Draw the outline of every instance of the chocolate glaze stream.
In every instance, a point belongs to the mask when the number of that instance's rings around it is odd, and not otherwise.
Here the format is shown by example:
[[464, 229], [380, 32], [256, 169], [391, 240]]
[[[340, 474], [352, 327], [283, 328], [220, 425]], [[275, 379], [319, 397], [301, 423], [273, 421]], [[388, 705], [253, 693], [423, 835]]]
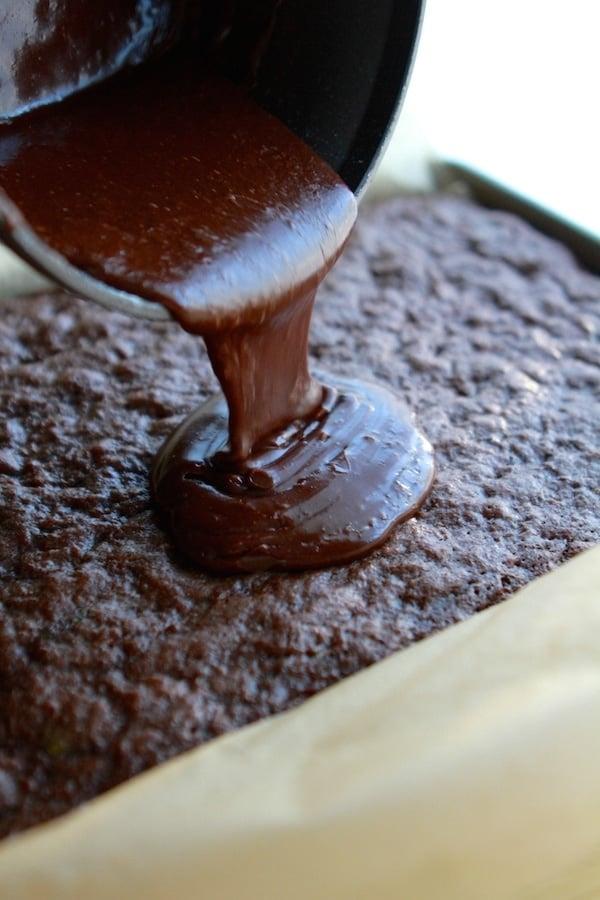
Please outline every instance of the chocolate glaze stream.
[[431, 487], [432, 452], [394, 396], [380, 389], [345, 383], [325, 388], [308, 374], [307, 341], [315, 291], [341, 252], [356, 215], [356, 200], [334, 172], [285, 127], [226, 79], [200, 74], [197, 60], [180, 54], [0, 127], [0, 184], [39, 237], [79, 268], [115, 287], [165, 305], [186, 329], [202, 335], [229, 406], [213, 401], [192, 416], [160, 452], [153, 475], [153, 490], [178, 545], [199, 563], [220, 572], [318, 565], [360, 556], [385, 538], [394, 522], [413, 512]]
[[308, 368], [308, 335], [314, 302], [314, 291], [310, 290], [305, 295], [301, 294], [296, 300], [273, 314], [260, 325], [245, 325], [204, 337], [213, 369], [218, 378], [228, 403], [229, 454], [236, 461], [244, 461], [250, 454], [254, 446], [261, 438], [279, 428], [283, 428], [293, 419], [308, 416], [320, 405], [323, 392], [321, 385], [311, 377]]

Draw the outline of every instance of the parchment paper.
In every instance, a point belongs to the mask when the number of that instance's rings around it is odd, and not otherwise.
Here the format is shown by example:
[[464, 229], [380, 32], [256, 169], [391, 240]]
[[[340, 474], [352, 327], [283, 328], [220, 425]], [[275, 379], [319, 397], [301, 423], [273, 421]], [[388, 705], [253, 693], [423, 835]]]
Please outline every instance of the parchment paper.
[[4, 843], [0, 851], [0, 896], [12, 900], [116, 900], [186, 900], [196, 898], [248, 900], [385, 898], [487, 900], [498, 898], [600, 898], [600, 546], [527, 587], [503, 604], [404, 651], [326, 691], [294, 711], [228, 735], [132, 781], [69, 816]]

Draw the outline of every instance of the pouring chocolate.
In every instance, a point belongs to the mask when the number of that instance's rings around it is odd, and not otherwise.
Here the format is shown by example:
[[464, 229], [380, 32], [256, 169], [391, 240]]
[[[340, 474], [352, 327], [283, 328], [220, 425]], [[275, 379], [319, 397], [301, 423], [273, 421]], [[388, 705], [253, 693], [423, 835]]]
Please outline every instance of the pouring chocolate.
[[[316, 290], [344, 248], [357, 213], [355, 196], [332, 167], [281, 121], [258, 104], [244, 88], [223, 75], [219, 59], [240, 43], [232, 33], [238, 9], [228, 4], [228, 18], [206, 14], [202, 45], [174, 40], [187, 10], [167, 4], [151, 23], [123, 62], [103, 44], [98, 78], [113, 76], [86, 90], [52, 96], [52, 79], [29, 58], [28, 70], [42, 100], [17, 109], [0, 128], [0, 230], [8, 243], [61, 282], [97, 300], [112, 297], [135, 310], [167, 310], [184, 328], [203, 337], [227, 404], [218, 397], [193, 413], [159, 451], [152, 477], [153, 492], [179, 548], [203, 567], [220, 572], [309, 567], [357, 558], [380, 544], [399, 521], [413, 514], [430, 490], [433, 477], [433, 452], [396, 396], [387, 389], [309, 373], [308, 336]], [[261, 18], [260, 41], [244, 47], [253, 63], [273, 20]], [[139, 26], [139, 3], [129, 18], [133, 36]], [[259, 5], [273, 15], [278, 4]]]

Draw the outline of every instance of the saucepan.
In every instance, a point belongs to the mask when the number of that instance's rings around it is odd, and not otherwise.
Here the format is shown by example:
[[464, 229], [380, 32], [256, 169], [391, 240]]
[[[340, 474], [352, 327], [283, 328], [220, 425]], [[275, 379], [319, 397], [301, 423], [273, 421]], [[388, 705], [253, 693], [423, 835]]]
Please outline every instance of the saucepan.
[[[230, 35], [230, 66], [235, 76], [236, 48], [243, 47], [246, 33], [265, 5], [276, 10], [262, 44], [252, 89], [257, 100], [301, 137], [335, 169], [358, 197], [363, 193], [394, 126], [406, 88], [420, 28], [424, 0], [281, 0], [236, 0], [249, 14], [240, 18], [241, 35]], [[73, 30], [68, 59], [57, 58], [59, 43], [54, 39], [52, 14], [41, 15], [39, 0], [0, 0], [0, 116], [5, 118], [78, 89], [114, 73], [120, 66], [146, 61], [179, 36], [185, 16], [198, 0], [105, 0], [100, 4], [84, 0], [72, 0], [60, 15], [60, 29]], [[70, 264], [35, 234], [0, 185], [0, 239], [37, 270], [70, 291], [94, 300], [109, 308], [150, 319], [169, 318], [165, 307], [113, 288]], [[96, 60], [96, 69], [90, 65], [90, 54], [85, 52], [89, 33], [98, 27], [106, 30], [105, 41], [111, 52], [111, 65]], [[36, 65], [47, 57], [49, 69], [55, 74], [51, 96], [46, 96], [27, 67], [27, 53], [36, 52]], [[2, 90], [2, 68], [20, 66], [19, 92]], [[140, 26], [133, 34], [128, 26], [133, 14]], [[43, 91], [49, 91], [46, 77]]]

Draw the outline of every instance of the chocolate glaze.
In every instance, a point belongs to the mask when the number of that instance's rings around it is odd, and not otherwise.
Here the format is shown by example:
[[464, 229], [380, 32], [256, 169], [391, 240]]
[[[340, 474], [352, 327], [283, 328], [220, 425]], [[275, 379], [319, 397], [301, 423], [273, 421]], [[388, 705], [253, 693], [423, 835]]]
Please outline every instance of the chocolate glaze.
[[224, 78], [199, 75], [197, 61], [186, 57], [166, 60], [0, 127], [0, 185], [23, 213], [37, 234], [78, 267], [118, 288], [165, 304], [189, 331], [207, 334], [237, 325], [262, 322], [273, 309], [290, 303], [296, 295], [315, 289], [340, 252], [356, 216], [356, 200], [337, 175], [279, 121], [262, 110], [243, 91]]
[[343, 248], [356, 214], [355, 198], [336, 174], [290, 131], [226, 79], [200, 73], [197, 59], [182, 54], [20, 119], [0, 129], [0, 184], [39, 236], [77, 267], [117, 288], [164, 304], [187, 330], [202, 334], [230, 411], [218, 400], [196, 412], [163, 448], [152, 476], [155, 494], [179, 546], [201, 564], [218, 571], [320, 565], [360, 556], [384, 539], [394, 522], [412, 513], [429, 490], [432, 478], [432, 451], [393, 395], [381, 389], [331, 381], [325, 390], [308, 372], [307, 341], [315, 291]]
[[241, 464], [228, 453], [228, 409], [222, 398], [215, 398], [193, 413], [168, 440], [154, 468], [154, 492], [181, 549], [204, 568], [218, 572], [251, 571], [272, 568], [302, 569], [357, 558], [384, 542], [392, 527], [415, 512], [432, 484], [432, 448], [414, 427], [411, 414], [391, 393], [377, 385], [327, 375], [321, 402], [311, 415], [300, 419], [256, 442], [249, 456]]

